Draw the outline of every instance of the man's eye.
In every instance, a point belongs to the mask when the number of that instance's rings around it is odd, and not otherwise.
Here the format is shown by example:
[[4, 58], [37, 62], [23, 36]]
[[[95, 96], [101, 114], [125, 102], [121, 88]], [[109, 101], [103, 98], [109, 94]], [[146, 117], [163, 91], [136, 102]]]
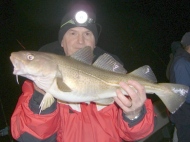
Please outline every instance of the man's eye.
[[75, 35], [75, 32], [71, 32], [71, 35]]
[[86, 32], [85, 35], [89, 36], [91, 34], [88, 32]]

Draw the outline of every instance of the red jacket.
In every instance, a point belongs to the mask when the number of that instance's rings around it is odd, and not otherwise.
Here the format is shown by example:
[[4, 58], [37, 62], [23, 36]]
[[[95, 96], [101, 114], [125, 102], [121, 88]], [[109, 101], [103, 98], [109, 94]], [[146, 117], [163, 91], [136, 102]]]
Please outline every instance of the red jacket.
[[[143, 119], [139, 123], [132, 127], [128, 127], [128, 122], [123, 120], [122, 110], [114, 104], [108, 106], [98, 111], [97, 106], [93, 103], [88, 105], [84, 103], [80, 104], [81, 112], [72, 109], [69, 105], [65, 104], [57, 103], [57, 109], [52, 113], [44, 115], [34, 114], [28, 106], [30, 100], [34, 90], [32, 82], [28, 81], [25, 81], [22, 88], [23, 93], [20, 97], [14, 112], [11, 119], [11, 128], [12, 136], [16, 139], [20, 138], [24, 133], [29, 134], [38, 139], [47, 139], [54, 134], [58, 134], [56, 136], [58, 142], [120, 142], [122, 139], [128, 141], [138, 140], [147, 136], [153, 131], [154, 125], [154, 115], [153, 106], [151, 100], [147, 99], [145, 103], [146, 110], [146, 114]], [[70, 110], [74, 111], [71, 114]]]

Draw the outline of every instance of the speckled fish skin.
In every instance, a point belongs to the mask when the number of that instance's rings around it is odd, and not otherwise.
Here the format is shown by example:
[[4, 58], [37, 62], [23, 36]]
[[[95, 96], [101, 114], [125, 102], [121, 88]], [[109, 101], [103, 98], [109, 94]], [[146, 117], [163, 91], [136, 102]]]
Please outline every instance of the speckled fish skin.
[[[14, 71], [13, 74], [22, 76], [34, 81], [37, 86], [42, 89], [46, 92], [41, 104], [41, 111], [48, 107], [52, 104], [54, 100], [52, 96], [56, 98], [61, 101], [73, 103], [88, 102], [92, 101], [104, 105], [108, 105], [114, 102], [113, 97], [117, 95], [115, 92], [117, 88], [121, 89], [124, 92], [118, 85], [121, 81], [127, 82], [129, 80], [134, 80], [138, 82], [145, 87], [146, 93], [155, 94], [161, 99], [171, 113], [174, 113], [184, 102], [189, 88], [186, 86], [178, 84], [164, 83], [156, 83], [157, 81], [155, 76], [150, 67], [146, 65], [137, 69], [130, 73], [125, 74], [125, 70], [118, 62], [113, 59], [107, 54], [103, 55], [98, 61], [104, 61], [101, 66], [99, 62], [95, 62], [93, 65], [91, 59], [88, 63], [89, 58], [94, 57], [92, 53], [85, 52], [88, 54], [92, 54], [91, 56], [86, 55], [85, 59], [80, 60], [81, 56], [84, 57], [84, 55], [62, 56], [49, 53], [34, 51], [20, 51], [11, 53], [10, 59], [14, 67]], [[109, 58], [108, 68], [111, 66], [112, 71], [107, 68], [104, 62], [105, 57]], [[114, 66], [122, 70], [116, 71], [118, 70], [114, 71]]]

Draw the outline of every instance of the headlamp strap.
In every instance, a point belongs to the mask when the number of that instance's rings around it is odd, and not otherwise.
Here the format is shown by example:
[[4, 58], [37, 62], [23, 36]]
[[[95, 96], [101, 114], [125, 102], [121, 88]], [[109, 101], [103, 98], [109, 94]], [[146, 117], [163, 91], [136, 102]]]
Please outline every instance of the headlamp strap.
[[70, 24], [75, 24], [75, 21], [74, 23], [73, 19], [70, 20], [60, 26], [60, 28], [61, 28], [67, 24], [72, 23]]

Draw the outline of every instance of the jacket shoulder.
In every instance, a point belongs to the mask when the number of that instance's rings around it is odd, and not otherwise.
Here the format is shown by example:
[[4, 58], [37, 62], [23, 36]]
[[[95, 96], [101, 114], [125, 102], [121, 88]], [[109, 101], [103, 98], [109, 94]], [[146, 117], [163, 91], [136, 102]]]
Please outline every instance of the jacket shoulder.
[[29, 80], [28, 80], [24, 81], [24, 82], [22, 86], [22, 90], [25, 94], [25, 92], [29, 92], [33, 93], [34, 91], [34, 89], [33, 82]]
[[39, 51], [44, 52], [52, 53], [60, 55], [64, 55], [64, 51], [59, 42], [57, 41], [50, 43], [43, 46], [39, 49]]

